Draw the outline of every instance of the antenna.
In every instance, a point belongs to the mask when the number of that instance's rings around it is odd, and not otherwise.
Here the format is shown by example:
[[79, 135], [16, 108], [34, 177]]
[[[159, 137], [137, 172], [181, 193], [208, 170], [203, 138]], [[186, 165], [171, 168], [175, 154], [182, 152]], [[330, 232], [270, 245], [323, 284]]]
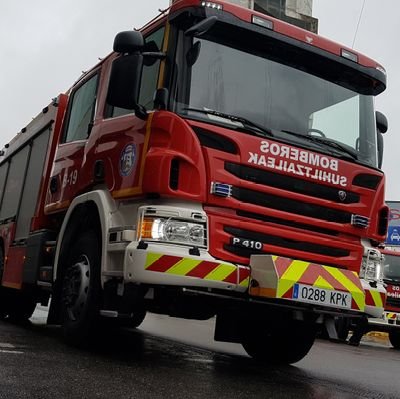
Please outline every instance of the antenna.
[[363, 13], [363, 11], [365, 6], [366, 0], [363, 0], [363, 2], [359, 17], [356, 29], [353, 40], [352, 44], [352, 48], [353, 50], [354, 46], [358, 32], [358, 31], [360, 24]]

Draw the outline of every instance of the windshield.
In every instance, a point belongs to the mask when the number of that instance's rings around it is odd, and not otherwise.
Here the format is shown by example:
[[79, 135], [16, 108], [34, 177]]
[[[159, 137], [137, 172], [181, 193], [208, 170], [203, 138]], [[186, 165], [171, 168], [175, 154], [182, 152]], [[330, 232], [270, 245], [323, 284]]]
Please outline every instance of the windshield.
[[207, 110], [244, 118], [275, 133], [273, 135], [281, 140], [336, 155], [342, 153], [354, 153], [353, 159], [366, 164], [376, 167], [377, 163], [376, 138], [373, 97], [361, 94], [308, 73], [298, 60], [296, 68], [268, 58], [268, 53], [262, 54], [259, 49], [253, 52], [249, 49], [238, 49], [230, 45], [217, 43], [212, 37], [207, 39], [199, 38], [191, 39], [191, 46], [185, 50], [184, 58], [187, 70], [187, 87], [181, 88], [181, 97], [177, 111], [183, 115], [217, 124], [223, 122], [234, 125], [236, 122], [223, 117], [207, 114]]
[[388, 255], [384, 254], [384, 267], [383, 271], [384, 277], [385, 278], [393, 280], [400, 280], [400, 256]]

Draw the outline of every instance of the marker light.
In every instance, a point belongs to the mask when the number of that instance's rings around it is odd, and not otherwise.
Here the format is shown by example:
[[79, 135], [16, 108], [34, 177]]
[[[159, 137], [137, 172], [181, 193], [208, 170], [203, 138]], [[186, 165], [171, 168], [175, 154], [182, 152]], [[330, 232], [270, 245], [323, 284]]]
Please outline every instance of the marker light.
[[259, 26], [272, 30], [273, 30], [273, 22], [267, 19], [266, 19], [253, 15], [252, 18], [252, 23]]
[[201, 6], [210, 8], [218, 10], [222, 10], [223, 8], [224, 7], [220, 4], [212, 2], [206, 1], [202, 1], [201, 4]]
[[357, 63], [358, 61], [358, 55], [349, 51], [345, 49], [341, 49], [341, 55], [342, 57], [350, 60]]

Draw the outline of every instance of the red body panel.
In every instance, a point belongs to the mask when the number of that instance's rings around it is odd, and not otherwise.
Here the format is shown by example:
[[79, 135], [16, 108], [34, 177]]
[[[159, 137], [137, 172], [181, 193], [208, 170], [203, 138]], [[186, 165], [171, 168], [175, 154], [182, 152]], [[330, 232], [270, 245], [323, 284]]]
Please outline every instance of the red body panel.
[[4, 268], [3, 276], [2, 285], [7, 287], [12, 288], [20, 289], [22, 285], [22, 279], [26, 254], [26, 247], [11, 246], [8, 251]]

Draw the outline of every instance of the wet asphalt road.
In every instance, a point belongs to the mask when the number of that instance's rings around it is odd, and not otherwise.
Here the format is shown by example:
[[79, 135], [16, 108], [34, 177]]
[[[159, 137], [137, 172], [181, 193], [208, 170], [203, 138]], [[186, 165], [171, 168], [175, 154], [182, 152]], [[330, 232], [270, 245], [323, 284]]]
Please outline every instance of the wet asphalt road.
[[307, 357], [294, 366], [272, 368], [259, 365], [247, 357], [239, 345], [215, 343], [212, 339], [212, 322], [187, 321], [149, 314], [139, 330], [122, 331], [108, 338], [108, 344], [84, 351], [69, 347], [63, 343], [60, 329], [56, 327], [47, 327], [44, 323], [45, 312], [38, 310], [29, 325], [16, 326], [4, 321], [0, 322], [0, 398], [173, 398], [324, 398], [400, 398], [400, 378], [398, 374], [400, 358], [400, 352], [393, 350], [386, 341], [379, 341], [366, 338], [359, 348], [319, 340]]

